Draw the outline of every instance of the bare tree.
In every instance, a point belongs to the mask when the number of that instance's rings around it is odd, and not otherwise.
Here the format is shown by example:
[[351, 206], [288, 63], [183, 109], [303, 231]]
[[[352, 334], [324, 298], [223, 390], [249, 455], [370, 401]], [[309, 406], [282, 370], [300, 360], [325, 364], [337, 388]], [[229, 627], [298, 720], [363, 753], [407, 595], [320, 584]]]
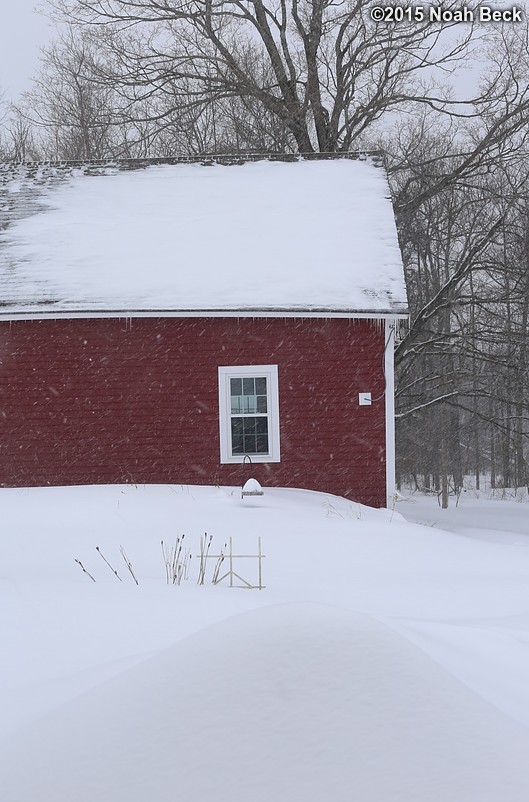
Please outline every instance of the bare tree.
[[25, 117], [41, 134], [42, 146], [48, 158], [71, 159], [94, 159], [107, 157], [112, 152], [115, 117], [117, 113], [116, 102], [112, 89], [93, 80], [97, 65], [97, 57], [94, 50], [82, 35], [74, 36], [71, 30], [67, 29], [61, 38], [43, 52], [40, 71], [34, 80], [32, 89], [24, 96], [21, 108]]
[[36, 160], [41, 157], [41, 151], [32, 125], [20, 108], [9, 104], [0, 110], [0, 158], [6, 161], [20, 162]]
[[394, 138], [396, 168], [391, 177], [396, 197], [412, 185], [422, 200], [412, 216], [403, 203], [398, 217], [411, 309], [411, 327], [397, 349], [398, 392], [397, 397], [399, 472], [415, 478], [417, 485], [439, 491], [443, 506], [447, 506], [449, 486], [458, 493], [465, 474], [475, 471], [478, 483], [481, 470], [500, 474], [505, 487], [525, 481], [528, 449], [529, 399], [527, 393], [527, 261], [526, 240], [529, 164], [523, 136], [505, 145], [506, 158], [496, 157], [493, 170], [479, 169], [453, 180], [431, 197], [426, 189], [435, 182], [439, 187], [444, 174], [455, 176], [460, 159], [466, 131], [452, 125], [435, 132], [422, 120]]
[[295, 147], [302, 152], [347, 150], [380, 116], [411, 102], [441, 109], [458, 106], [436, 89], [431, 78], [436, 68], [450, 72], [469, 51], [473, 32], [467, 28], [462, 38], [447, 37], [446, 27], [429, 21], [374, 22], [370, 16], [370, 0], [294, 0], [290, 4], [282, 0], [194, 0], [177, 4], [164, 0], [56, 0], [51, 3], [62, 18], [90, 33], [111, 69], [100, 76], [115, 84], [132, 106], [138, 101], [164, 98], [167, 102], [162, 116], [170, 116], [176, 107], [203, 109], [237, 97], [277, 119], [291, 136]]

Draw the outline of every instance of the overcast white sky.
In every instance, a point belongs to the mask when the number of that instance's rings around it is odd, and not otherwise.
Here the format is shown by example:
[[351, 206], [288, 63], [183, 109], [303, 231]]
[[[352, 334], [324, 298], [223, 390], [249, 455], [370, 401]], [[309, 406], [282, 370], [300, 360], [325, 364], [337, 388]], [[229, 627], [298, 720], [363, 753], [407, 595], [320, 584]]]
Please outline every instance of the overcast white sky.
[[[0, 0], [0, 94], [4, 94], [6, 98], [16, 100], [23, 91], [30, 88], [31, 79], [37, 72], [40, 49], [51, 41], [55, 32], [53, 25], [43, 14], [36, 11], [36, 7], [45, 7], [47, 0]], [[476, 78], [470, 69], [466, 73], [459, 70], [458, 87], [460, 91], [463, 85], [466, 91], [475, 92]], [[508, 0], [500, 0], [499, 5], [508, 4]], [[467, 64], [468, 69], [473, 65]]]
[[37, 68], [40, 48], [48, 43], [53, 36], [54, 31], [49, 21], [34, 10], [39, 0], [0, 0], [0, 93], [4, 93], [7, 98], [16, 99], [21, 92], [29, 88], [31, 79]]

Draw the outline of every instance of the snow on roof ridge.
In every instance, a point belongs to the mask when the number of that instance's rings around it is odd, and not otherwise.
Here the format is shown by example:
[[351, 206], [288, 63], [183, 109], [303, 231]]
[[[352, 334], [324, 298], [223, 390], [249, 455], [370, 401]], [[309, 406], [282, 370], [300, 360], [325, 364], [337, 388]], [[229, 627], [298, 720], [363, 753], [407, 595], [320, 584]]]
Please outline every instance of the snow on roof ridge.
[[[265, 153], [259, 152], [242, 154], [234, 153], [210, 153], [169, 157], [148, 157], [60, 160], [16, 161], [0, 161], [0, 231], [6, 228], [12, 220], [10, 215], [4, 216], [2, 212], [9, 211], [2, 202], [11, 185], [17, 181], [31, 182], [26, 193], [22, 192], [19, 198], [25, 201], [24, 194], [32, 195], [36, 188], [50, 187], [61, 182], [66, 178], [79, 175], [107, 175], [159, 166], [172, 166], [190, 164], [206, 166], [220, 165], [233, 166], [262, 161], [291, 163], [305, 161], [349, 160], [368, 161], [376, 167], [386, 171], [385, 153], [381, 150], [363, 151], [292, 153]], [[38, 210], [30, 200], [36, 201], [34, 197], [28, 199], [28, 211], [19, 203], [14, 219], [28, 216]]]
[[119, 166], [126, 167], [130, 165], [130, 170], [135, 167], [194, 163], [207, 164], [211, 163], [220, 164], [239, 164], [262, 160], [292, 162], [304, 160], [319, 160], [346, 159], [359, 160], [372, 159], [375, 164], [378, 160], [383, 163], [385, 158], [385, 152], [379, 149], [372, 150], [333, 152], [335, 151], [292, 153], [273, 152], [229, 153], [208, 153], [188, 155], [179, 155], [171, 157], [144, 157], [95, 159], [89, 158], [66, 160], [62, 159], [54, 160], [40, 160], [0, 161], [0, 175], [14, 168], [26, 167], [30, 168], [49, 167], [53, 168], [82, 166]]

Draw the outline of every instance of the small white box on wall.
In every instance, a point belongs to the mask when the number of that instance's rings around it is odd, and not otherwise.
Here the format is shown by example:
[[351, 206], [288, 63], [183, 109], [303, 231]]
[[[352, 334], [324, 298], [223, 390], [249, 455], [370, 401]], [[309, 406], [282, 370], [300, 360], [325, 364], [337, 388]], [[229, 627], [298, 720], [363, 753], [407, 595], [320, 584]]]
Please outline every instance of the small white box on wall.
[[371, 400], [371, 392], [362, 392], [360, 393], [359, 394], [359, 405], [362, 406], [367, 405], [371, 405], [372, 401]]

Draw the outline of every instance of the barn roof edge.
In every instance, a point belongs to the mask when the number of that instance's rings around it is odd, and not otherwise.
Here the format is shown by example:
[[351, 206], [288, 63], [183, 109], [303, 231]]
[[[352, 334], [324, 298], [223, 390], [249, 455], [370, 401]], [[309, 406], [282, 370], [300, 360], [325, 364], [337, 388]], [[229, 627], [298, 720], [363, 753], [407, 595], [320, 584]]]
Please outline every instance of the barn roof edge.
[[402, 308], [391, 310], [323, 309], [281, 309], [244, 308], [240, 309], [188, 309], [174, 310], [170, 309], [156, 310], [130, 310], [125, 309], [107, 310], [48, 310], [40, 312], [35, 310], [0, 310], [0, 321], [56, 319], [68, 319], [83, 318], [87, 319], [110, 318], [122, 319], [127, 318], [184, 318], [188, 317], [199, 318], [237, 317], [288, 318], [333, 318], [384, 319], [388, 318], [403, 319], [408, 319], [410, 313]]

